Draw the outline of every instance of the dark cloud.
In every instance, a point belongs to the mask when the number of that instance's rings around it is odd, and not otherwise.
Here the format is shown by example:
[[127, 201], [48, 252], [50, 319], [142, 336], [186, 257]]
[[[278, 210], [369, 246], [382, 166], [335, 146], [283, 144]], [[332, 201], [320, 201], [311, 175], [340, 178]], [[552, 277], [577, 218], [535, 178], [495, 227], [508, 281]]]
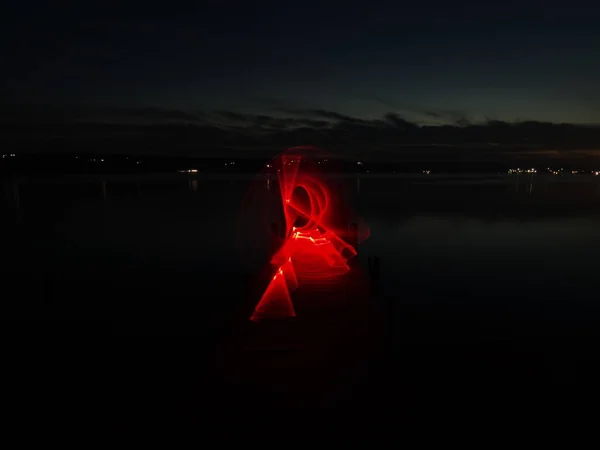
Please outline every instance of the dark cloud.
[[387, 122], [398, 128], [404, 129], [409, 128], [413, 128], [417, 126], [415, 124], [408, 121], [394, 113], [387, 113], [384, 117]]
[[202, 122], [207, 119], [206, 113], [202, 112], [185, 111], [170, 109], [148, 107], [134, 108], [128, 108], [104, 106], [70, 105], [61, 107], [40, 105], [18, 105], [3, 108], [0, 112], [4, 120], [10, 120], [18, 122], [45, 121], [51, 122], [58, 121], [103, 121], [109, 123], [126, 119], [130, 121], [140, 120], [140, 124], [150, 121], [169, 121]]
[[319, 109], [314, 110], [308, 110], [304, 112], [306, 115], [324, 118], [326, 119], [330, 119], [335, 121], [357, 123], [363, 123], [366, 121], [338, 113], [336, 112]]
[[305, 119], [299, 118], [301, 119], [295, 119], [296, 122], [301, 124], [306, 127], [313, 128], [326, 128], [331, 126], [331, 123], [327, 121], [323, 120], [313, 119]]
[[368, 121], [350, 116], [331, 111], [320, 109], [282, 109], [281, 111], [285, 113], [297, 116], [310, 117], [308, 118], [327, 119], [333, 123], [338, 122], [361, 123], [367, 123]]
[[473, 123], [466, 117], [460, 117], [455, 122], [457, 126], [464, 127], [471, 125]]
[[463, 111], [425, 111], [431, 119], [452, 118], [451, 124], [425, 125], [411, 121], [394, 112], [389, 112], [379, 119], [362, 119], [322, 109], [294, 110], [279, 111], [275, 114], [249, 114], [232, 111], [185, 111], [155, 108], [124, 108], [77, 106], [58, 108], [27, 106], [0, 109], [2, 118], [0, 139], [12, 145], [30, 146], [37, 145], [47, 136], [62, 137], [70, 145], [82, 145], [85, 149], [108, 144], [99, 138], [131, 137], [127, 144], [164, 151], [181, 151], [202, 153], [207, 148], [274, 148], [282, 148], [297, 145], [313, 145], [342, 152], [365, 151], [396, 157], [411, 155], [424, 155], [427, 149], [435, 149], [435, 157], [451, 157], [451, 149], [462, 149], [461, 158], [490, 158], [494, 155], [556, 157], [556, 150], [583, 157], [598, 157], [573, 151], [600, 148], [600, 127], [559, 124], [532, 121], [506, 122], [489, 118], [479, 123], [470, 122]]
[[416, 123], [423, 125], [427, 124], [444, 125], [455, 125], [464, 126], [471, 123], [469, 112], [465, 110], [443, 109], [432, 109], [422, 108], [409, 104], [405, 104], [401, 102], [391, 101], [371, 93], [366, 95], [354, 95], [358, 98], [373, 101], [383, 106], [395, 114], [402, 116], [409, 116]]
[[428, 117], [435, 118], [439, 119], [450, 118], [454, 119], [460, 117], [464, 117], [468, 114], [464, 111], [456, 110], [415, 110], [420, 112], [424, 115]]
[[287, 129], [307, 127], [318, 128], [323, 128], [332, 125], [328, 121], [313, 119], [309, 117], [288, 117], [274, 116], [262, 114], [257, 115], [253, 114], [245, 114], [228, 111], [218, 111], [216, 114], [218, 118], [216, 122], [225, 126], [231, 125], [238, 126], [256, 127], [264, 129]]
[[452, 125], [465, 126], [472, 123], [471, 119], [469, 118], [470, 114], [464, 110], [433, 109], [425, 109], [413, 108], [411, 111], [418, 116], [422, 117], [427, 121], [433, 119], [434, 123], [441, 125]]
[[201, 112], [187, 112], [179, 110], [155, 108], [117, 108], [106, 107], [102, 108], [81, 108], [78, 112], [82, 119], [92, 116], [107, 119], [112, 117], [119, 118], [137, 118], [153, 120], [201, 122], [206, 119], [206, 115]]

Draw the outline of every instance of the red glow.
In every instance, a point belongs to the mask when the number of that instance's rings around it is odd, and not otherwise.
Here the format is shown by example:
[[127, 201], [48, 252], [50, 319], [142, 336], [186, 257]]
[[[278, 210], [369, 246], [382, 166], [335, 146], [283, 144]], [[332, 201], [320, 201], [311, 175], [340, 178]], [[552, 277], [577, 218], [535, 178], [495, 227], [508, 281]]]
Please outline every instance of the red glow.
[[275, 274], [256, 307], [251, 319], [258, 320], [265, 318], [288, 317], [295, 315], [290, 293], [297, 289], [302, 282], [336, 278], [349, 272], [348, 260], [356, 256], [356, 249], [343, 238], [350, 238], [348, 231], [348, 218], [344, 215], [341, 204], [323, 178], [318, 176], [310, 159], [298, 152], [307, 148], [294, 148], [274, 160], [273, 167], [277, 167], [281, 200], [285, 222], [285, 236], [283, 244], [273, 256], [271, 262], [275, 269]]
[[271, 281], [254, 311], [251, 320], [258, 320], [279, 317], [292, 317], [296, 316], [288, 289], [286, 278], [281, 268], [276, 274]]

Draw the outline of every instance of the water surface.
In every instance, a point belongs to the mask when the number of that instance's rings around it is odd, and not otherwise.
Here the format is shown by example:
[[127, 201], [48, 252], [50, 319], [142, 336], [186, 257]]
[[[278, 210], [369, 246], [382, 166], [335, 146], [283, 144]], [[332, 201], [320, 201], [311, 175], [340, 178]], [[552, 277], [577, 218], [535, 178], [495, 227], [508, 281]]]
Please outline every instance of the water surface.
[[[210, 317], [216, 305], [245, 294], [253, 274], [263, 267], [268, 257], [268, 226], [277, 216], [277, 182], [242, 177], [223, 179], [197, 177], [154, 180], [150, 179], [89, 180], [20, 183], [16, 200], [13, 187], [6, 186], [3, 207], [4, 288], [19, 293], [3, 304], [6, 312], [21, 317], [138, 318], [161, 328], [161, 320], [184, 321], [187, 325], [177, 331], [195, 334], [203, 325], [192, 325], [200, 310]], [[509, 323], [521, 333], [590, 333], [590, 323], [597, 315], [596, 297], [600, 289], [595, 267], [599, 248], [600, 198], [596, 179], [557, 183], [552, 177], [396, 177], [365, 176], [341, 179], [347, 200], [370, 227], [370, 238], [360, 246], [359, 259], [364, 267], [368, 256], [380, 256], [382, 263], [380, 294], [400, 305], [432, 310], [443, 309], [474, 320]]]

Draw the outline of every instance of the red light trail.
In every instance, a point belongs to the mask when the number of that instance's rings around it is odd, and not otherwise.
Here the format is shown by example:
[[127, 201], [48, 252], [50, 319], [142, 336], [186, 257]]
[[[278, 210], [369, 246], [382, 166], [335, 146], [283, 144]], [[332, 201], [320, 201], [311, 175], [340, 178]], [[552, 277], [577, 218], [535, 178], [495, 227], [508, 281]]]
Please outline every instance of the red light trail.
[[285, 238], [282, 244], [272, 257], [271, 262], [275, 269], [275, 273], [252, 314], [251, 320], [259, 320], [269, 318], [296, 317], [292, 295], [302, 282], [313, 282], [339, 277], [349, 271], [348, 261], [356, 255], [356, 248], [346, 240], [356, 241], [359, 236], [349, 236], [347, 218], [342, 209], [343, 205], [323, 177], [319, 177], [311, 160], [304, 154], [307, 149], [298, 147], [289, 150], [276, 158], [273, 164], [277, 171], [285, 224]]

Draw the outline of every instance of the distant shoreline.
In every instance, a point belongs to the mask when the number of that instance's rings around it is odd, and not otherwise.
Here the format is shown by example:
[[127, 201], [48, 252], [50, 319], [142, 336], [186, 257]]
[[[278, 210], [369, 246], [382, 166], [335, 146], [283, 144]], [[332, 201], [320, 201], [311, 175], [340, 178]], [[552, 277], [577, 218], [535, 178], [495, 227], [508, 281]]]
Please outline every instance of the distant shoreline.
[[[329, 179], [394, 179], [408, 181], [414, 184], [491, 184], [505, 184], [556, 183], [600, 183], [600, 177], [589, 174], [579, 175], [568, 174], [559, 176], [548, 174], [538, 174], [533, 176], [490, 173], [466, 174], [454, 173], [425, 174], [405, 173], [348, 173], [341, 172], [322, 174], [322, 176]], [[152, 172], [150, 173], [126, 174], [106, 173], [84, 174], [36, 174], [28, 175], [22, 174], [11, 177], [12, 182], [32, 184], [57, 182], [64, 183], [114, 182], [173, 181], [203, 180], [220, 181], [242, 181], [263, 180], [277, 181], [277, 174], [209, 172], [191, 173], [176, 173]]]

